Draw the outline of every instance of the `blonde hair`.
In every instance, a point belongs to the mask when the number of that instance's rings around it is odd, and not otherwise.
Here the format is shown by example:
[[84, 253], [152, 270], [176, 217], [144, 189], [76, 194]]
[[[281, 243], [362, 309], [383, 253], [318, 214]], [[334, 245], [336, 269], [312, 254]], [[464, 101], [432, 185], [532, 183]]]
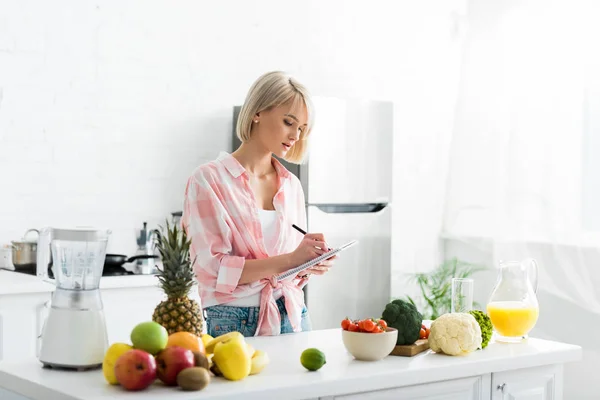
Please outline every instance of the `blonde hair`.
[[308, 147], [307, 139], [313, 127], [314, 115], [314, 109], [310, 95], [305, 87], [292, 77], [285, 73], [280, 71], [273, 71], [264, 74], [255, 81], [249, 90], [244, 103], [239, 114], [236, 127], [236, 133], [239, 139], [243, 142], [249, 141], [250, 137], [253, 119], [256, 114], [262, 111], [269, 110], [291, 101], [292, 107], [296, 106], [301, 100], [306, 107], [308, 118], [307, 127], [303, 129], [298, 140], [287, 153], [284, 159], [289, 162], [299, 164], [304, 160]]

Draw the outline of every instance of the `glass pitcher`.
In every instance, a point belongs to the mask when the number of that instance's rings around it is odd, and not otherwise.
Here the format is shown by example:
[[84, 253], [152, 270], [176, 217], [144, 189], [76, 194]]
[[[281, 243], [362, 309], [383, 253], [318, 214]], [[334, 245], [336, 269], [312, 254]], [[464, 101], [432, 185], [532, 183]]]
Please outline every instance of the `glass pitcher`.
[[527, 338], [528, 334], [535, 325], [539, 314], [539, 304], [536, 296], [538, 276], [538, 270], [537, 263], [532, 258], [521, 261], [500, 262], [499, 278], [487, 304], [487, 311], [496, 332], [495, 340], [502, 342], [519, 342]]
[[[55, 283], [58, 289], [73, 290], [91, 290], [98, 289], [104, 266], [107, 244], [111, 231], [81, 228], [73, 229], [59, 229], [47, 227], [40, 232], [38, 243], [37, 266], [37, 275], [45, 280]], [[50, 280], [48, 276], [48, 269], [50, 262], [55, 280]]]

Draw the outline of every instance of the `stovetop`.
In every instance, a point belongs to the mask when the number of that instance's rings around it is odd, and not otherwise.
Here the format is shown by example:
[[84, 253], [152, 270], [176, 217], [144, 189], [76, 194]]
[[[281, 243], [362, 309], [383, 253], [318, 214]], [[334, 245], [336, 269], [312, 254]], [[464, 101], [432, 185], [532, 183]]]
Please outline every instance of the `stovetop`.
[[[115, 266], [109, 266], [105, 265], [104, 267], [102, 276], [115, 276], [134, 275], [134, 273], [127, 270], [121, 267]], [[20, 267], [14, 271], [10, 270], [9, 271], [31, 275], [37, 275], [36, 265], [30, 266]], [[51, 268], [49, 266], [48, 271], [49, 278], [53, 279], [54, 275]]]

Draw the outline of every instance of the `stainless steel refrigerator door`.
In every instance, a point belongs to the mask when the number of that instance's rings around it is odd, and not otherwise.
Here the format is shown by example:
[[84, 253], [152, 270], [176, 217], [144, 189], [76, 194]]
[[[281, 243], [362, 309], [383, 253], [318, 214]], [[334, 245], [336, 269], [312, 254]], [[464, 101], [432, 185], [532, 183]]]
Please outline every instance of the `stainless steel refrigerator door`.
[[366, 100], [352, 100], [317, 97], [314, 100], [316, 115], [315, 125], [310, 137], [310, 149], [307, 161], [308, 177], [303, 176], [301, 180], [308, 180], [307, 195], [307, 203], [350, 203], [391, 202], [393, 118], [393, 104], [389, 102], [378, 102]]
[[354, 239], [359, 240], [358, 244], [341, 253], [332, 268], [324, 275], [311, 277], [306, 289], [306, 302], [314, 329], [337, 328], [344, 317], [356, 318], [379, 317], [390, 299], [391, 251], [391, 205], [384, 208], [373, 212], [327, 213], [315, 206], [308, 206], [308, 219], [309, 231], [313, 233], [323, 233], [330, 246], [335, 247]]

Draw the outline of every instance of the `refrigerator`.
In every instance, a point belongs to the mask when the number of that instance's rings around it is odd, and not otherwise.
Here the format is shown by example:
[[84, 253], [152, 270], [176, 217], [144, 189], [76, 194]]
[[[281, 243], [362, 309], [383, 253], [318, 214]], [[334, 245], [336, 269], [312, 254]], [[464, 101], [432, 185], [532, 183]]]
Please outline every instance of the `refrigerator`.
[[[305, 289], [305, 301], [310, 314], [313, 329], [337, 328], [344, 317], [357, 318], [380, 317], [385, 305], [390, 301], [391, 283], [391, 241], [393, 130], [393, 106], [391, 102], [362, 99], [349, 99], [326, 97], [314, 97], [315, 113], [315, 124], [309, 140], [309, 151], [306, 161], [300, 165], [279, 161], [300, 179], [304, 191], [307, 210], [307, 231], [313, 233], [323, 233], [330, 247], [336, 247], [352, 240], [358, 240], [358, 244], [342, 252], [329, 272], [321, 276], [313, 276]], [[235, 106], [233, 114], [233, 133], [232, 152], [241, 144], [234, 132], [240, 106]]]

